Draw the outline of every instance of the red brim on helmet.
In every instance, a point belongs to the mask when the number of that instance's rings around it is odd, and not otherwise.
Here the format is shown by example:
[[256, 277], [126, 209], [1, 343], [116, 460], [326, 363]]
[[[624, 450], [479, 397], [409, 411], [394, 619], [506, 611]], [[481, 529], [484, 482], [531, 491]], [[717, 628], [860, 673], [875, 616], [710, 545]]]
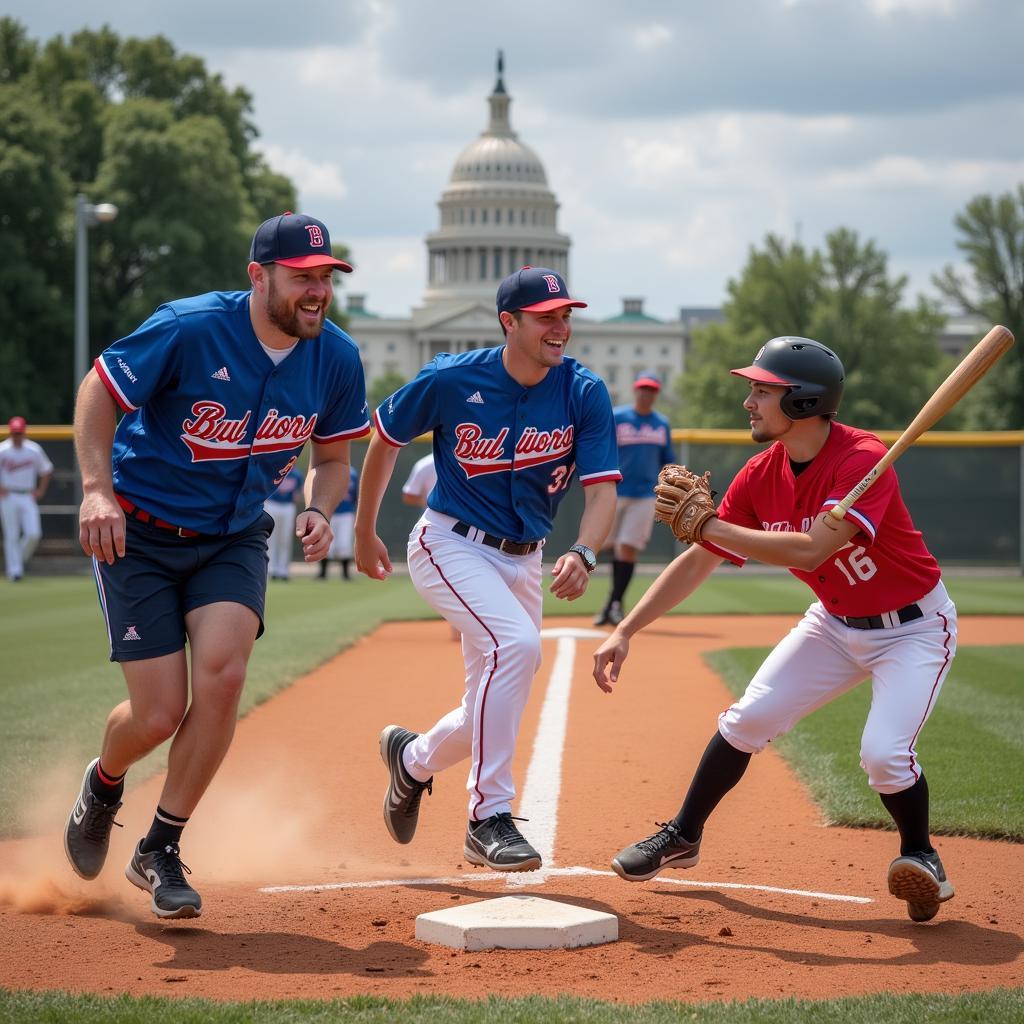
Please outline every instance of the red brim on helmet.
[[747, 367], [729, 370], [731, 374], [761, 383], [769, 384], [779, 386], [792, 386], [794, 382], [783, 379], [757, 366], [753, 365]]

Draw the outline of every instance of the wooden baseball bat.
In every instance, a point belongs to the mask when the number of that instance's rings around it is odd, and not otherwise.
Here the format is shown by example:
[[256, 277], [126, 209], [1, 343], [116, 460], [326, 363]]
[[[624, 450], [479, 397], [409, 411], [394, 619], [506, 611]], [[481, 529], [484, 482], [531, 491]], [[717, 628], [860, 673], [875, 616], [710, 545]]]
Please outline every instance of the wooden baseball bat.
[[931, 396], [911, 423], [882, 458], [842, 501], [827, 511], [835, 521], [842, 520], [853, 503], [864, 494], [889, 466], [927, 430], [946, 414], [989, 370], [1014, 342], [1013, 334], [1005, 327], [996, 325], [988, 332], [963, 359]]

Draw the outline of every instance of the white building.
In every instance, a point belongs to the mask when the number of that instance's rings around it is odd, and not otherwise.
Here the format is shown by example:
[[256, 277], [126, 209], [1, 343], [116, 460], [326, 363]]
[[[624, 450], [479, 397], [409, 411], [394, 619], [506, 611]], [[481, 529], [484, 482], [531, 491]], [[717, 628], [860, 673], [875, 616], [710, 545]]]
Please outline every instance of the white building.
[[[570, 237], [558, 230], [558, 204], [538, 155], [513, 132], [509, 114], [511, 100], [504, 87], [502, 59], [499, 54], [497, 80], [490, 98], [488, 127], [458, 155], [439, 203], [439, 226], [425, 238], [428, 251], [428, 281], [422, 304], [401, 319], [372, 314], [363, 294], [348, 295], [351, 334], [359, 344], [368, 383], [390, 372], [409, 380], [438, 352], [458, 352], [500, 344], [501, 338], [494, 297], [500, 280], [523, 265], [551, 267], [566, 276], [573, 294], [587, 295], [586, 282], [573, 280], [569, 267]], [[644, 370], [655, 370], [667, 383], [683, 372], [687, 334], [682, 321], [663, 322], [644, 314], [642, 297], [623, 298], [623, 312], [601, 322], [574, 313], [574, 332], [569, 353], [603, 377], [616, 404], [630, 401], [634, 376]]]

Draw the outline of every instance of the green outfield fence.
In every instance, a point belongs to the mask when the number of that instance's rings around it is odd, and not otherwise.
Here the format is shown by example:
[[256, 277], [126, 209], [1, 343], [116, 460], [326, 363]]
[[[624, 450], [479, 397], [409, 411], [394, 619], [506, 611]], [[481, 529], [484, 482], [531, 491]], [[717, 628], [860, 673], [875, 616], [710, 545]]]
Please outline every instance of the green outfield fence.
[[[926, 433], [897, 463], [903, 496], [930, 547], [942, 564], [1024, 569], [1024, 432], [937, 432]], [[54, 478], [42, 505], [44, 539], [37, 554], [36, 571], [86, 571], [89, 565], [77, 546], [78, 477], [69, 426], [34, 426], [28, 435], [44, 447], [55, 467]], [[710, 469], [714, 488], [722, 494], [740, 466], [758, 449], [746, 431], [675, 429], [673, 438], [679, 460], [699, 471]], [[429, 437], [422, 437], [402, 450], [380, 514], [379, 530], [393, 557], [401, 560], [409, 531], [417, 517], [417, 510], [401, 502], [400, 489], [413, 463], [428, 450]], [[550, 541], [553, 550], [564, 551], [574, 540], [583, 502], [582, 488], [574, 484], [561, 506]], [[657, 528], [642, 560], [652, 563], [665, 563], [681, 549], [667, 530]], [[353, 463], [359, 468], [366, 452], [366, 441], [353, 443]], [[886, 443], [892, 444], [898, 432], [878, 432]]]

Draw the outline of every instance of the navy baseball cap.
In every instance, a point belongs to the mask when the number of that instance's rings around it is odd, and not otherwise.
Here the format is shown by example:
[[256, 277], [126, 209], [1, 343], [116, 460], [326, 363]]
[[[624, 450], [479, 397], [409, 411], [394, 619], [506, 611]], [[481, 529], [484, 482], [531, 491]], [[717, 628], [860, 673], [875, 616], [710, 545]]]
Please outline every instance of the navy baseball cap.
[[262, 264], [279, 263], [286, 266], [300, 268], [331, 266], [343, 272], [352, 272], [352, 266], [333, 257], [329, 234], [324, 223], [311, 216], [287, 212], [264, 221], [257, 229], [253, 237], [250, 253], [250, 261]]
[[657, 390], [662, 389], [662, 383], [658, 374], [653, 371], [644, 371], [636, 376], [634, 383], [634, 389], [647, 387]]
[[519, 311], [542, 312], [568, 306], [586, 308], [585, 302], [571, 298], [564, 279], [552, 269], [526, 266], [506, 277], [498, 287], [496, 304], [498, 313]]

